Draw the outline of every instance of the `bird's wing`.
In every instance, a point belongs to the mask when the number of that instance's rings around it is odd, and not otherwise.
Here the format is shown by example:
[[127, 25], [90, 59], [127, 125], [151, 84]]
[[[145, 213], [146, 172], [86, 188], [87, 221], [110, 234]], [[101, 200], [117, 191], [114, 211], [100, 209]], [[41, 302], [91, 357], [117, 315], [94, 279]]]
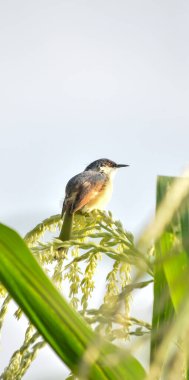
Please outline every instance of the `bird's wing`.
[[97, 173], [90, 171], [84, 172], [74, 177], [69, 182], [67, 187], [66, 196], [64, 203], [63, 209], [66, 209], [68, 204], [70, 208], [70, 212], [73, 213], [79, 210], [83, 207], [90, 201], [96, 197], [106, 183], [106, 176], [100, 173]]

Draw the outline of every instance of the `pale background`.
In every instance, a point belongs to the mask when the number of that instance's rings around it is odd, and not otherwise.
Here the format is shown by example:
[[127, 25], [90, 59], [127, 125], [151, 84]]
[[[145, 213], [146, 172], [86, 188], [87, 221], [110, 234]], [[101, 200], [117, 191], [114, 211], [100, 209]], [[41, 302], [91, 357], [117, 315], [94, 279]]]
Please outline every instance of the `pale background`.
[[[29, 229], [47, 216], [60, 212], [60, 201], [64, 196], [65, 184], [71, 176], [83, 170], [86, 165], [95, 159], [105, 157], [112, 159], [120, 163], [130, 164], [130, 168], [120, 170], [116, 177], [113, 197], [109, 206], [115, 217], [122, 220], [126, 228], [138, 235], [154, 212], [156, 175], [160, 174], [179, 175], [188, 164], [189, 154], [189, 116], [188, 112], [189, 92], [189, 50], [188, 46], [189, 32], [189, 2], [184, 0], [169, 0], [145, 1], [135, 0], [125, 1], [97, 0], [93, 1], [65, 0], [38, 0], [26, 1], [0, 0], [0, 151], [1, 173], [0, 196], [0, 220], [13, 227], [23, 235]], [[46, 348], [41, 353], [26, 375], [25, 380], [63, 379], [66, 372], [56, 355]], [[7, 364], [10, 352], [18, 346], [17, 339], [23, 327], [10, 317], [6, 322], [0, 347], [1, 361], [1, 369]], [[150, 320], [151, 291], [141, 297], [135, 298], [135, 307]]]

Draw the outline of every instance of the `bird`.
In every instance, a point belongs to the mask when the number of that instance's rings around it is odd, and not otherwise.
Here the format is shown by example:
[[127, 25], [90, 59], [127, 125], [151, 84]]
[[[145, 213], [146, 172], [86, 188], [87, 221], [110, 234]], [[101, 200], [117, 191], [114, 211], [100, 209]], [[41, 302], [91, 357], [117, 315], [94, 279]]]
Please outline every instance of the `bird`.
[[126, 167], [130, 165], [118, 164], [111, 160], [106, 158], [102, 158], [94, 161], [87, 166], [84, 171], [76, 175], [69, 180], [66, 186], [65, 192], [65, 196], [62, 209], [61, 218], [63, 218], [63, 223], [61, 231], [59, 237], [59, 239], [63, 241], [72, 239], [71, 238], [73, 219], [74, 214], [79, 210], [83, 212], [89, 212], [95, 209], [104, 209], [106, 205], [109, 201], [111, 197], [112, 193], [113, 185], [113, 179], [116, 172], [118, 168]]

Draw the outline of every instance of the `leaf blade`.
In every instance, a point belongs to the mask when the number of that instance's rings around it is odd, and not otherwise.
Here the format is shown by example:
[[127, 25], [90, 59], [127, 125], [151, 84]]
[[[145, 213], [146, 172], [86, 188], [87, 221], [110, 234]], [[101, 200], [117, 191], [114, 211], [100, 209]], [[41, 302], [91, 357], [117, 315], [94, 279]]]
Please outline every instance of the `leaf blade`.
[[[83, 358], [86, 351], [97, 338], [95, 334], [78, 314], [70, 307], [51, 282], [41, 268], [33, 256], [24, 242], [17, 233], [4, 225], [0, 224], [0, 278], [2, 282], [25, 313], [55, 351], [70, 369], [77, 375], [80, 367], [80, 362], [83, 362]], [[101, 349], [98, 354], [97, 358], [92, 365], [89, 372], [89, 379], [104, 379], [118, 380], [123, 377], [129, 380], [135, 379], [138, 380], [143, 380], [145, 375], [145, 371], [137, 360], [125, 351], [121, 350], [109, 343], [103, 342]], [[107, 361], [112, 354], [116, 355], [119, 360], [116, 368]]]

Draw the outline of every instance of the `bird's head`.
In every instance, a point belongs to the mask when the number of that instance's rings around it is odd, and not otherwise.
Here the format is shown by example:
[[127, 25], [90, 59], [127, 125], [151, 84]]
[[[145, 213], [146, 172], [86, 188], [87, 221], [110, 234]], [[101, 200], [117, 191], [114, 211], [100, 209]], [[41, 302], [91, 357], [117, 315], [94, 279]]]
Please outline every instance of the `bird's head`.
[[104, 173], [108, 175], [111, 175], [115, 173], [118, 168], [130, 166], [128, 165], [122, 164], [118, 164], [111, 160], [103, 158], [104, 159], [99, 159], [93, 162], [86, 167], [85, 171], [86, 171], [90, 170]]

